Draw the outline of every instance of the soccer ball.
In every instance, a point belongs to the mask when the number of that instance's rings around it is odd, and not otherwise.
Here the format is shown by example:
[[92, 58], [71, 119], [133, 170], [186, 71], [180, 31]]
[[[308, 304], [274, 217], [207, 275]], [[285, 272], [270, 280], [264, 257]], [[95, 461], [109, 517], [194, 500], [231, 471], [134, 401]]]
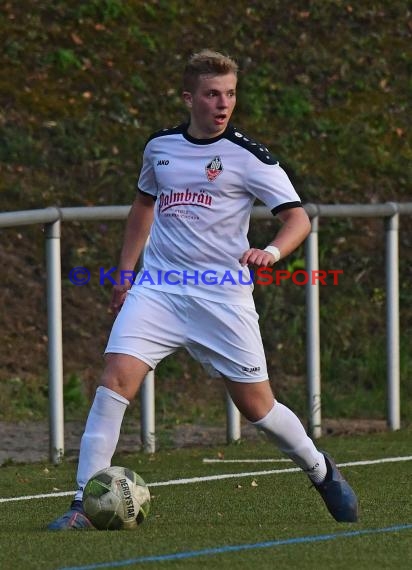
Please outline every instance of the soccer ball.
[[134, 529], [145, 520], [150, 508], [150, 493], [143, 479], [135, 472], [127, 468], [116, 466], [112, 466], [94, 474], [87, 483], [84, 489], [83, 500], [83, 507], [87, 516], [95, 527], [100, 530]]

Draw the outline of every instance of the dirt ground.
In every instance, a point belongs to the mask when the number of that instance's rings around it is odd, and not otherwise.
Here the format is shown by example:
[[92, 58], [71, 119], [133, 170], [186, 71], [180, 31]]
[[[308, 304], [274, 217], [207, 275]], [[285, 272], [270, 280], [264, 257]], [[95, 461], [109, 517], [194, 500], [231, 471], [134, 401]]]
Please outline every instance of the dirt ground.
[[[48, 422], [0, 422], [1, 445], [0, 452], [0, 464], [42, 462], [48, 462], [49, 446]], [[168, 435], [167, 446], [177, 448], [195, 446], [226, 445], [226, 432], [224, 428], [195, 425], [178, 425]], [[323, 435], [341, 435], [374, 433], [383, 431], [387, 429], [385, 420], [323, 420]], [[65, 456], [67, 460], [76, 460], [78, 453], [80, 440], [83, 429], [83, 422], [65, 422]], [[139, 424], [130, 424], [120, 437], [118, 451], [127, 452], [132, 452], [140, 450], [141, 445]], [[262, 437], [253, 426], [242, 424], [242, 440], [257, 441]], [[158, 442], [158, 448], [162, 446], [162, 442]]]

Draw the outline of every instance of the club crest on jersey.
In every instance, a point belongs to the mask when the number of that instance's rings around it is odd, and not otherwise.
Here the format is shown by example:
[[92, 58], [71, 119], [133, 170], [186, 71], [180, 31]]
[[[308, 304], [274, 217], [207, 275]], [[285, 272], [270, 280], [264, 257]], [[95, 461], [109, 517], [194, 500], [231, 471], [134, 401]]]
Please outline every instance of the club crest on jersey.
[[223, 170], [223, 168], [221, 160], [219, 156], [216, 156], [206, 165], [205, 169], [207, 177], [210, 182], [214, 181], [221, 173]]

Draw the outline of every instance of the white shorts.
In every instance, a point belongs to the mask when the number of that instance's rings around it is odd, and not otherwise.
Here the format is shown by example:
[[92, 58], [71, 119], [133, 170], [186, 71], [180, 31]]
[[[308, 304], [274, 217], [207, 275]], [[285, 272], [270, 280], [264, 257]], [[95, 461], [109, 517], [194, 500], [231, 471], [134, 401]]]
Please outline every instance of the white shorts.
[[127, 354], [138, 358], [154, 369], [161, 360], [183, 346], [206, 369], [211, 376], [224, 376], [233, 381], [248, 382], [260, 382], [268, 379], [266, 361], [258, 321], [259, 317], [254, 308], [243, 306], [218, 303], [200, 298], [162, 292], [141, 287], [130, 291], [121, 310], [114, 323], [105, 352]]

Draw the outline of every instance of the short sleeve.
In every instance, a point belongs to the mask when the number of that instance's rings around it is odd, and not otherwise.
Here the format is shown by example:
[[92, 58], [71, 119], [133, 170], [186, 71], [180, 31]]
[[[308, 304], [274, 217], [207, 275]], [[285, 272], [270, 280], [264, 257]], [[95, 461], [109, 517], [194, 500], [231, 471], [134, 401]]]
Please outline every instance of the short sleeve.
[[138, 190], [146, 194], [152, 195], [153, 197], [157, 197], [157, 191], [158, 189], [154, 170], [152, 156], [151, 158], [150, 144], [148, 144], [145, 149], [143, 155], [143, 162], [137, 184]]
[[254, 158], [250, 162], [248, 170], [247, 185], [248, 191], [261, 201], [275, 214], [284, 209], [296, 207], [301, 205], [301, 200], [285, 171], [278, 164], [266, 164]]

